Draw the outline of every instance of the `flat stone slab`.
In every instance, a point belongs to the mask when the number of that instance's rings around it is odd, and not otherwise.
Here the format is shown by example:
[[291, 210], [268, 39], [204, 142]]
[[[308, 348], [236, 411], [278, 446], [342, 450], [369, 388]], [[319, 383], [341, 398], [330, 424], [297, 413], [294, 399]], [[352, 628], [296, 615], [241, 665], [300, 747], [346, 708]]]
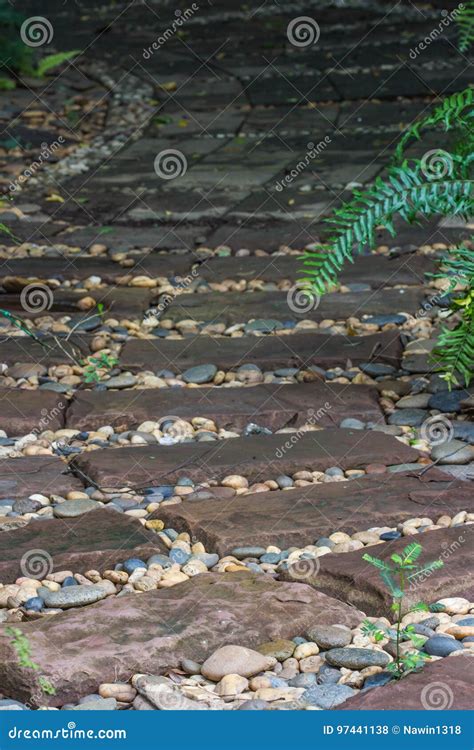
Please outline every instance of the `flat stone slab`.
[[[355, 263], [344, 266], [339, 277], [341, 284], [360, 283], [368, 284], [373, 288], [390, 287], [396, 284], [423, 285], [425, 274], [432, 271], [434, 264], [427, 256], [399, 257], [391, 258], [379, 255], [358, 256]], [[243, 279], [248, 280], [259, 279], [276, 282], [286, 279], [295, 281], [302, 277], [302, 262], [296, 255], [272, 255], [263, 257], [257, 256], [219, 258], [215, 257], [204, 263], [198, 269], [199, 276], [210, 282], [218, 282], [228, 279]]]
[[241, 474], [248, 478], [250, 483], [301, 470], [323, 470], [336, 465], [344, 469], [364, 467], [370, 463], [397, 464], [416, 461], [420, 454], [391, 436], [383, 433], [344, 429], [327, 429], [303, 434], [298, 438], [293, 434], [235, 438], [217, 441], [213, 443], [187, 443], [170, 446], [144, 446], [87, 452], [74, 459], [73, 465], [85, 479], [102, 487], [136, 486], [142, 487], [176, 481], [181, 477], [188, 477], [197, 482], [212, 479], [220, 480], [231, 474]]
[[[80, 292], [61, 289], [55, 289], [52, 306], [47, 315], [60, 317], [66, 314], [74, 314], [76, 320], [84, 320], [91, 317], [91, 309], [81, 313], [78, 303], [85, 297], [91, 297], [96, 300], [96, 304], [102, 304], [106, 313], [117, 317], [122, 316], [140, 318], [151, 304], [152, 296], [150, 289], [121, 287], [106, 287], [99, 289]], [[21, 317], [32, 318], [44, 317], [45, 312], [29, 311], [24, 309], [21, 303], [21, 297], [19, 293], [2, 294], [2, 304], [11, 312]]]
[[419, 310], [426, 295], [422, 288], [409, 287], [405, 288], [387, 289], [364, 292], [336, 293], [324, 295], [315, 309], [299, 312], [296, 305], [289, 305], [287, 292], [255, 292], [244, 294], [237, 292], [182, 295], [170, 304], [163, 317], [177, 322], [186, 319], [193, 319], [199, 322], [222, 322], [228, 325], [261, 318], [270, 318], [282, 321], [307, 319], [317, 321], [328, 319], [341, 320], [353, 316], [360, 318], [365, 315], [371, 315], [397, 313], [415, 313]]
[[219, 429], [242, 430], [250, 421], [274, 431], [287, 426], [296, 427], [313, 420], [321, 427], [338, 425], [346, 417], [383, 422], [383, 413], [379, 405], [377, 389], [362, 385], [327, 384], [322, 381], [305, 384], [266, 384], [249, 387], [157, 389], [106, 392], [82, 391], [77, 392], [67, 412], [67, 427], [92, 430], [104, 425], [112, 425], [117, 430], [133, 429], [146, 420], [159, 420], [163, 417], [173, 415], [189, 420], [193, 417], [204, 417], [214, 420]]
[[58, 456], [34, 456], [10, 459], [1, 459], [0, 464], [0, 499], [10, 498], [15, 499], [25, 498], [34, 493], [53, 494], [63, 495], [75, 490], [84, 490], [81, 482], [68, 471], [68, 466]]
[[[429, 575], [421, 576], [407, 589], [404, 604], [406, 608], [420, 601], [431, 603], [443, 598], [461, 596], [471, 600], [474, 595], [474, 566], [473, 525], [466, 525], [431, 531], [414, 536], [403, 537], [388, 544], [380, 545], [370, 549], [370, 553], [381, 559], [388, 559], [393, 553], [398, 553], [411, 541], [416, 540], [424, 547], [420, 562], [442, 559], [444, 563], [443, 567]], [[392, 600], [374, 567], [362, 559], [365, 549], [341, 554], [332, 554], [318, 558], [320, 563], [319, 568], [315, 573], [310, 573], [304, 580], [319, 590], [362, 609], [370, 616], [391, 616], [390, 607]], [[283, 575], [284, 580], [301, 580], [302, 576], [300, 566], [294, 576], [291, 565]]]
[[117, 277], [122, 277], [128, 274], [171, 277], [187, 273], [196, 261], [195, 255], [189, 254], [169, 254], [150, 253], [141, 257], [137, 255], [134, 259], [136, 264], [132, 267], [126, 267], [108, 258], [91, 256], [85, 257], [71, 255], [67, 257], [50, 258], [46, 257], [36, 258], [30, 257], [0, 261], [0, 276], [17, 276], [26, 278], [49, 279], [83, 279], [93, 276], [99, 276], [105, 283], [114, 283]]
[[283, 583], [261, 576], [244, 573], [204, 574], [170, 588], [117, 598], [113, 597], [83, 609], [73, 610], [34, 623], [17, 625], [28, 638], [37, 665], [41, 668], [36, 673], [20, 668], [9, 638], [0, 636], [0, 683], [4, 692], [13, 698], [44, 703], [48, 698], [38, 695], [36, 680], [38, 674], [43, 674], [52, 682], [57, 692], [49, 700], [51, 705], [61, 705], [98, 690], [99, 683], [127, 680], [137, 672], [160, 674], [178, 666], [181, 659], [186, 658], [202, 662], [219, 647], [232, 644], [251, 648], [270, 640], [299, 636], [315, 623], [324, 624], [342, 623], [354, 628], [364, 616], [355, 609], [315, 591], [306, 585]]
[[431, 663], [429, 661], [420, 672], [411, 674], [405, 679], [391, 682], [385, 686], [363, 691], [337, 706], [338, 710], [465, 710], [472, 710], [472, 697], [474, 686], [473, 656], [460, 653]]
[[51, 391], [27, 390], [0, 388], [0, 429], [4, 430], [8, 436], [20, 437], [32, 431], [39, 433], [48, 430], [58, 430], [64, 426], [64, 417], [68, 402], [65, 396]]
[[83, 573], [91, 569], [103, 570], [114, 568], [115, 564], [123, 561], [130, 557], [146, 558], [156, 553], [165, 551], [164, 545], [156, 534], [144, 528], [138, 520], [131, 517], [106, 508], [100, 508], [73, 519], [62, 520], [58, 519], [32, 521], [26, 526], [7, 533], [0, 533], [0, 582], [4, 584], [14, 582], [18, 577], [29, 574], [25, 570], [34, 573], [33, 558], [28, 562], [32, 550], [43, 552], [38, 558], [48, 569], [45, 574], [63, 570], [71, 570], [75, 573]]
[[258, 364], [262, 369], [267, 370], [283, 367], [302, 367], [316, 365], [325, 368], [343, 365], [349, 360], [355, 365], [369, 361], [384, 362], [399, 367], [403, 348], [397, 332], [390, 332], [357, 337], [316, 333], [296, 333], [285, 336], [271, 336], [236, 338], [221, 337], [217, 338], [199, 335], [181, 340], [135, 339], [128, 340], [123, 347], [120, 358], [121, 366], [132, 371], [169, 369], [177, 373], [195, 365], [211, 363], [223, 369], [236, 368], [243, 364]]
[[[231, 222], [227, 221], [217, 228], [210, 236], [208, 242], [209, 247], [216, 247], [220, 245], [226, 245], [232, 247], [235, 251], [241, 248], [256, 249], [265, 249], [273, 253], [282, 245], [302, 250], [308, 244], [314, 242], [314, 234], [303, 227], [301, 222], [298, 222], [296, 231], [291, 221], [269, 220], [264, 221], [259, 220], [255, 221], [251, 220], [244, 222]], [[266, 110], [272, 112], [272, 128], [275, 122], [274, 110]], [[302, 111], [295, 107], [292, 112]]]
[[289, 490], [254, 494], [223, 500], [215, 499], [183, 503], [158, 509], [153, 515], [180, 532], [184, 531], [203, 542], [207, 550], [224, 556], [240, 545], [266, 547], [274, 544], [282, 549], [316, 543], [318, 539], [339, 531], [351, 534], [373, 527], [393, 526], [410, 518], [425, 516], [437, 518], [445, 513], [453, 514], [462, 510], [474, 511], [474, 499], [471, 487], [466, 482], [428, 481], [429, 472], [422, 477], [395, 475], [372, 476], [348, 482], [332, 483]]
[[[4, 363], [10, 366], [21, 363], [32, 363], [43, 365], [47, 367], [60, 364], [71, 364], [71, 360], [63, 350], [52, 338], [46, 337], [43, 340], [46, 347], [41, 345], [28, 336], [13, 336], [1, 338], [0, 353], [0, 363]], [[91, 337], [84, 335], [75, 335], [70, 337], [69, 343], [79, 351], [84, 357], [90, 354], [90, 345]], [[63, 346], [66, 347], [65, 341]]]

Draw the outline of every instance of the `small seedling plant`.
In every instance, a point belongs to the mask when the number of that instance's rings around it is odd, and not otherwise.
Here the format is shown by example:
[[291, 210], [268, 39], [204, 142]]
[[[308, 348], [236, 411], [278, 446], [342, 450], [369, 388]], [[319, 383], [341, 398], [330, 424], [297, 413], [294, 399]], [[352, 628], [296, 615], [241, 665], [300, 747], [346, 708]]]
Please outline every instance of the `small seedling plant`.
[[117, 364], [118, 360], [115, 356], [106, 353], [102, 353], [97, 357], [90, 356], [81, 364], [85, 365], [84, 370], [83, 379], [85, 383], [97, 383], [101, 381], [102, 376], [108, 372]]
[[[37, 672], [40, 670], [40, 666], [33, 661], [31, 653], [31, 646], [28, 639], [19, 628], [7, 627], [4, 632], [11, 638], [12, 646], [17, 655], [19, 665], [24, 668], [31, 669]], [[38, 684], [43, 694], [48, 695], [56, 695], [56, 689], [48, 679], [43, 675], [38, 675]]]
[[403, 606], [407, 586], [413, 583], [417, 577], [430, 574], [444, 565], [440, 559], [420, 565], [417, 561], [422, 552], [422, 546], [416, 541], [406, 546], [400, 554], [396, 553], [390, 556], [390, 561], [385, 561], [367, 554], [363, 554], [363, 559], [378, 570], [382, 582], [386, 585], [393, 600], [391, 609], [395, 617], [395, 631], [391, 628], [384, 628], [365, 619], [362, 629], [363, 634], [373, 638], [376, 644], [387, 638], [395, 643], [395, 659], [386, 668], [397, 680], [421, 668], [430, 657], [418, 650], [402, 654], [401, 645], [402, 641], [410, 641], [416, 650], [421, 648], [426, 639], [416, 633], [413, 625], [402, 626], [403, 617], [408, 613], [424, 611], [428, 612], [433, 611], [433, 607], [429, 608], [425, 602], [419, 602], [405, 610]]

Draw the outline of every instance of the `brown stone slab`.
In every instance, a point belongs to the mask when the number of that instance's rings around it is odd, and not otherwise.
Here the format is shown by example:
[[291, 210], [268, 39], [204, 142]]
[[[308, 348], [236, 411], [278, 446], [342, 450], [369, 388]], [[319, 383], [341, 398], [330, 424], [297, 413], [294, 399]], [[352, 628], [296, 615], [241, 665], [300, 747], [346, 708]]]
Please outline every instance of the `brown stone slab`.
[[246, 387], [221, 388], [217, 387], [104, 392], [86, 391], [77, 392], [67, 413], [67, 426], [78, 429], [95, 429], [106, 424], [113, 425], [116, 430], [125, 430], [134, 428], [147, 419], [159, 420], [166, 416], [178, 416], [188, 420], [194, 417], [204, 417], [214, 420], [219, 429], [242, 430], [251, 420], [274, 431], [287, 426], [296, 427], [313, 420], [321, 427], [338, 426], [346, 416], [370, 421], [383, 421], [383, 413], [379, 405], [377, 390], [371, 386], [315, 383], [288, 385], [269, 384]]
[[[442, 559], [445, 565], [431, 574], [417, 580], [416, 584], [407, 588], [404, 602], [406, 608], [422, 600], [431, 603], [441, 598], [461, 596], [471, 599], [474, 595], [474, 565], [473, 526], [468, 524], [451, 528], [426, 532], [420, 535], [404, 537], [393, 542], [372, 548], [369, 553], [382, 559], [387, 559], [393, 554], [399, 552], [414, 539], [422, 544], [423, 552], [419, 562]], [[332, 554], [319, 558], [319, 569], [305, 577], [305, 581], [317, 589], [362, 609], [370, 616], [391, 616], [390, 607], [392, 601], [375, 568], [362, 559], [365, 549], [341, 554]], [[291, 566], [283, 577], [287, 580], [302, 580], [300, 567], [293, 576]]]
[[43, 317], [47, 314], [54, 316], [60, 314], [73, 314], [81, 319], [85, 319], [98, 311], [94, 308], [82, 313], [77, 304], [86, 297], [92, 297], [99, 304], [103, 305], [105, 312], [111, 315], [125, 315], [133, 317], [140, 317], [151, 304], [152, 295], [148, 289], [122, 287], [107, 287], [101, 289], [81, 292], [58, 289], [53, 292], [52, 297], [53, 301], [51, 307], [48, 311], [36, 312], [25, 310], [21, 303], [20, 293], [8, 293], [2, 295], [1, 300], [4, 308], [21, 317], [32, 318]]
[[197, 482], [206, 481], [211, 478], [219, 480], [230, 474], [241, 474], [248, 478], [250, 483], [301, 470], [323, 470], [337, 465], [344, 469], [364, 467], [370, 463], [395, 464], [416, 461], [420, 454], [391, 436], [382, 433], [354, 430], [325, 429], [317, 432], [304, 433], [292, 443], [291, 434], [236, 438], [207, 443], [185, 443], [172, 446], [144, 446], [87, 452], [74, 459], [73, 464], [85, 479], [103, 487], [134, 486], [143, 487], [177, 481], [181, 477], [186, 476]]
[[181, 372], [194, 365], [212, 363], [223, 369], [237, 368], [241, 365], [254, 363], [267, 370], [283, 367], [300, 367], [315, 365], [325, 368], [346, 364], [349, 359], [354, 365], [371, 360], [399, 366], [402, 350], [399, 333], [390, 332], [360, 337], [350, 337], [337, 335], [297, 333], [286, 336], [270, 336], [238, 338], [198, 336], [172, 341], [131, 339], [125, 343], [120, 358], [122, 367], [135, 371], [146, 368], [155, 371], [165, 368], [175, 372]]
[[225, 222], [215, 230], [208, 240], [208, 246], [213, 248], [222, 245], [227, 245], [237, 251], [241, 248], [256, 249], [265, 249], [271, 252], [277, 251], [281, 245], [288, 246], [302, 251], [306, 245], [314, 242], [316, 238], [314, 231], [309, 231], [302, 227], [300, 222], [296, 222], [297, 226], [291, 221], [280, 221], [273, 219], [266, 223], [257, 221], [234, 222]]
[[[425, 256], [408, 256], [393, 258], [377, 255], [359, 256], [355, 263], [346, 265], [342, 270], [339, 279], [342, 284], [359, 283], [369, 284], [373, 288], [377, 288], [399, 284], [414, 285], [423, 285], [425, 274], [434, 270], [434, 263]], [[243, 279], [248, 280], [259, 279], [276, 282], [289, 279], [295, 281], [304, 275], [300, 258], [294, 255], [273, 255], [264, 257], [257, 256], [220, 258], [215, 256], [198, 267], [199, 276], [210, 282], [219, 282], [225, 279]]]
[[152, 517], [162, 519], [166, 525], [185, 532], [202, 541], [208, 551], [218, 552], [223, 557], [238, 545], [263, 546], [276, 545], [282, 549], [310, 544], [337, 531], [353, 534], [377, 526], [394, 526], [413, 517], [430, 516], [435, 521], [441, 515], [466, 510], [474, 513], [474, 497], [471, 488], [467, 482], [437, 481], [429, 481], [429, 472], [421, 478], [391, 474], [372, 476], [347, 482], [307, 486], [303, 488], [196, 502], [187, 502], [158, 509]]
[[65, 396], [51, 391], [25, 390], [0, 388], [0, 429], [4, 430], [8, 436], [18, 437], [33, 431], [39, 433], [48, 430], [58, 430], [64, 426], [64, 416], [68, 402]]
[[164, 254], [152, 253], [142, 257], [138, 256], [132, 257], [135, 262], [133, 267], [125, 267], [111, 259], [91, 256], [84, 257], [72, 255], [67, 257], [62, 256], [58, 258], [39, 258], [1, 259], [0, 264], [0, 280], [7, 276], [16, 276], [41, 280], [50, 279], [84, 279], [94, 275], [100, 277], [105, 283], [113, 283], [117, 278], [128, 274], [170, 277], [187, 273], [196, 261], [196, 257], [192, 254]]
[[7, 533], [0, 533], [0, 581], [4, 584], [13, 582], [19, 577], [26, 574], [21, 564], [22, 560], [26, 561], [26, 569], [28, 570], [27, 556], [33, 550], [40, 550], [45, 552], [44, 558], [47, 564], [46, 554], [51, 559], [49, 572], [67, 570], [84, 574], [87, 570], [96, 569], [102, 572], [131, 557], [145, 559], [156, 553], [165, 551], [164, 546], [157, 535], [143, 527], [138, 520], [105, 508], [101, 508], [67, 520], [57, 519], [38, 521], [32, 521], [26, 526]]
[[70, 491], [83, 489], [81, 482], [68, 471], [68, 466], [57, 456], [34, 456], [21, 458], [5, 459], [0, 460], [0, 499], [9, 498], [15, 499], [24, 498], [34, 493], [53, 494], [64, 495]]
[[203, 574], [171, 588], [118, 598], [112, 597], [93, 605], [32, 623], [17, 625], [27, 637], [39, 668], [37, 672], [20, 668], [9, 638], [0, 635], [0, 683], [5, 694], [20, 700], [47, 701], [46, 695], [38, 695], [36, 678], [43, 673], [56, 687], [56, 695], [50, 698], [50, 705], [61, 705], [97, 691], [99, 683], [127, 680], [137, 672], [159, 674], [178, 666], [181, 659], [188, 658], [202, 662], [218, 647], [231, 644], [252, 648], [271, 639], [292, 637], [304, 633], [314, 623], [326, 624], [341, 623], [354, 628], [364, 616], [356, 610], [317, 592], [305, 585], [281, 583], [265, 577], [241, 573]]
[[[43, 340], [47, 348], [41, 345], [28, 336], [12, 336], [10, 337], [0, 338], [0, 363], [4, 363], [10, 366], [15, 364], [34, 363], [41, 364], [47, 367], [59, 364], [71, 364], [71, 360], [63, 350], [52, 338], [46, 337]], [[72, 344], [79, 352], [86, 356], [90, 353], [90, 345], [91, 337], [86, 335], [72, 335], [69, 340], [69, 344]], [[65, 349], [67, 345], [63, 338], [62, 340]]]
[[411, 674], [405, 679], [391, 682], [387, 685], [361, 692], [336, 707], [340, 710], [472, 710], [472, 696], [474, 688], [474, 660], [473, 655], [458, 653], [447, 658], [443, 658], [432, 663], [428, 662], [420, 672]]
[[209, 232], [209, 226], [201, 222], [197, 224], [175, 223], [163, 224], [155, 224], [151, 226], [109, 225], [105, 227], [89, 226], [61, 233], [61, 242], [87, 248], [96, 243], [104, 244], [109, 248], [127, 252], [135, 248], [151, 248], [159, 250], [167, 250], [186, 249], [191, 252], [200, 245]]
[[416, 287], [408, 287], [401, 289], [385, 289], [366, 292], [336, 293], [325, 295], [314, 309], [303, 312], [296, 311], [297, 305], [289, 305], [287, 292], [255, 292], [244, 294], [237, 292], [181, 295], [171, 303], [163, 317], [176, 321], [187, 319], [193, 319], [199, 322], [222, 322], [228, 325], [256, 319], [297, 320], [307, 319], [317, 321], [326, 319], [345, 320], [352, 316], [360, 318], [366, 315], [386, 314], [403, 312], [415, 314], [420, 308], [425, 297], [424, 289]]

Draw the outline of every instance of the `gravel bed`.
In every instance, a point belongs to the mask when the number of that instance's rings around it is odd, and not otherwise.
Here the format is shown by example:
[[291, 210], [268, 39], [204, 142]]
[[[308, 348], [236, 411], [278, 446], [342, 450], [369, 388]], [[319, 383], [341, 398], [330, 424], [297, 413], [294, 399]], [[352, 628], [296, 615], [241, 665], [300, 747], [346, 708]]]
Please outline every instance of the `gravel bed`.
[[[280, 639], [259, 644], [254, 648], [231, 644], [218, 648], [201, 664], [185, 658], [165, 675], [134, 674], [128, 682], [101, 682], [96, 693], [85, 695], [75, 704], [65, 704], [60, 709], [99, 710], [322, 710], [332, 709], [358, 693], [388, 684], [393, 678], [387, 667], [394, 659], [393, 648], [387, 638], [378, 642], [364, 634], [362, 622], [353, 629], [342, 623], [310, 626], [306, 632], [291, 639]], [[462, 651], [474, 654], [474, 603], [461, 597], [441, 599], [434, 603], [443, 610], [435, 613], [420, 612], [404, 615], [402, 626], [412, 625], [420, 638], [420, 646], [416, 649], [410, 642], [401, 643], [404, 653], [418, 651], [428, 656], [428, 663]], [[395, 624], [386, 618], [365, 618], [381, 627], [395, 629]], [[28, 708], [23, 704], [16, 702], [18, 708]]]
[[[278, 578], [280, 572], [299, 561], [316, 559], [327, 554], [341, 554], [390, 542], [403, 536], [412, 536], [436, 529], [474, 523], [474, 514], [461, 511], [454, 516], [442, 515], [434, 521], [430, 518], [411, 518], [395, 526], [375, 527], [349, 535], [338, 530], [327, 537], [316, 539], [314, 544], [284, 550], [274, 545], [265, 547], [245, 546], [245, 541], [230, 554], [219, 558], [219, 554], [207, 552], [203, 544], [191, 538], [187, 532], [179, 533], [172, 528], [165, 528], [162, 520], [139, 518], [146, 528], [154, 531], [169, 551], [155, 554], [146, 560], [132, 557], [103, 571], [89, 570], [83, 575], [70, 570], [55, 571], [40, 579], [22, 576], [13, 584], [0, 585], [0, 622], [14, 622], [39, 618], [75, 607], [83, 607], [110, 596], [121, 596], [174, 586], [209, 570], [217, 573], [248, 571]], [[154, 510], [158, 504], [150, 503]]]

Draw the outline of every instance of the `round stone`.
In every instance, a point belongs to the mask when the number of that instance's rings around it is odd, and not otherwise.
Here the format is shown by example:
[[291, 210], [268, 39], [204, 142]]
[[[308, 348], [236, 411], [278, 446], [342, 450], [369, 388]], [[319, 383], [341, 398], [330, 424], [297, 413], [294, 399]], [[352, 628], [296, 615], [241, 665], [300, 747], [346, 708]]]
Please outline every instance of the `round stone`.
[[72, 576], [68, 576], [63, 580], [62, 584], [62, 588], [66, 587], [75, 586], [79, 585], [76, 579]]
[[326, 650], [328, 649], [341, 648], [346, 646], [351, 642], [352, 636], [351, 631], [345, 628], [335, 625], [316, 625], [308, 630], [307, 636], [321, 648]]
[[360, 420], [353, 418], [344, 418], [340, 424], [340, 428], [347, 429], [363, 430], [365, 427], [365, 423]]
[[396, 368], [391, 365], [386, 364], [382, 363], [370, 362], [365, 363], [361, 363], [359, 366], [360, 370], [366, 374], [372, 377], [391, 375], [396, 372]]
[[469, 397], [468, 391], [461, 389], [462, 390], [441, 391], [432, 395], [429, 401], [429, 408], [438, 410], [445, 413], [458, 412], [461, 410], [461, 402]]
[[307, 688], [312, 686], [316, 684], [316, 674], [313, 672], [307, 672], [296, 675], [287, 682], [290, 687], [300, 687]]
[[369, 676], [364, 682], [363, 690], [366, 690], [385, 685], [393, 679], [393, 677], [390, 673], [386, 672], [380, 672]]
[[253, 699], [251, 700], [247, 700], [241, 703], [237, 710], [270, 710], [270, 704], [262, 699]]
[[350, 669], [357, 670], [372, 666], [376, 666], [385, 667], [390, 661], [389, 655], [383, 651], [374, 650], [362, 648], [335, 648], [330, 650], [326, 654], [326, 662], [332, 666], [343, 667]]
[[424, 422], [427, 416], [427, 412], [425, 410], [413, 408], [408, 408], [404, 409], [399, 409], [388, 416], [388, 423], [391, 425], [396, 425], [418, 427]]
[[282, 327], [282, 323], [280, 321], [272, 319], [257, 319], [250, 322], [245, 326], [245, 333], [260, 332], [269, 333], [277, 329]]
[[59, 518], [74, 518], [82, 515], [100, 507], [99, 503], [90, 499], [79, 499], [77, 500], [68, 500], [55, 506], [54, 507], [54, 515]]
[[474, 616], [469, 616], [471, 617], [464, 617], [456, 622], [457, 627], [458, 626], [474, 626]]
[[275, 479], [277, 480], [275, 480], [280, 488], [281, 489], [283, 489], [294, 486], [294, 480], [290, 477], [286, 475], [280, 475], [280, 476]]
[[293, 641], [282, 639], [277, 640], [265, 643], [257, 647], [258, 652], [267, 656], [273, 657], [281, 662], [292, 656], [295, 650], [295, 644]]
[[35, 596], [37, 597], [32, 597], [26, 601], [23, 605], [24, 609], [31, 611], [40, 612], [44, 607], [44, 601], [41, 597]]
[[402, 535], [400, 531], [395, 530], [382, 533], [379, 538], [384, 541], [392, 541], [401, 537]]
[[251, 558], [259, 558], [266, 553], [266, 549], [262, 547], [256, 547], [249, 546], [247, 547], [239, 547], [235, 548], [231, 551], [231, 555], [235, 557], [240, 560], [248, 557]]
[[215, 553], [198, 552], [200, 553], [195, 553], [191, 556], [190, 561], [197, 560], [201, 562], [205, 565], [207, 569], [214, 567], [219, 561], [219, 555]]
[[179, 548], [171, 548], [169, 555], [171, 561], [180, 565], [183, 565], [187, 563], [191, 556], [190, 554]]
[[264, 655], [257, 651], [236, 645], [227, 645], [216, 650], [203, 664], [201, 668], [201, 673], [209, 679], [218, 682], [227, 674], [237, 674], [245, 677], [249, 677], [273, 667], [276, 662], [274, 657]]
[[306, 690], [300, 698], [298, 702], [302, 705], [308, 705], [315, 706], [322, 709], [332, 709], [356, 694], [356, 691], [346, 685], [313, 685]]
[[74, 586], [65, 588], [58, 591], [51, 591], [45, 587], [40, 587], [37, 592], [48, 608], [67, 609], [92, 604], [101, 600], [106, 597], [107, 593], [104, 587], [97, 585], [84, 585], [80, 586]]
[[129, 575], [133, 573], [137, 568], [147, 568], [147, 564], [143, 560], [136, 558], [129, 558], [123, 562], [123, 568]]
[[183, 380], [187, 383], [203, 384], [212, 381], [217, 372], [217, 367], [212, 364], [203, 364], [188, 369], [182, 374]]
[[432, 459], [437, 461], [441, 464], [465, 464], [474, 460], [474, 446], [465, 443], [456, 439], [451, 440], [432, 447], [431, 455]]
[[137, 378], [133, 375], [129, 373], [122, 373], [122, 374], [112, 377], [103, 383], [107, 389], [123, 389], [128, 388], [134, 386], [137, 382]]
[[370, 316], [363, 319], [363, 322], [367, 324], [374, 325], [383, 326], [389, 324], [393, 324], [400, 325], [406, 322], [407, 316], [403, 314], [382, 314], [378, 315]]
[[150, 567], [153, 565], [160, 565], [164, 569], [170, 568], [172, 564], [170, 560], [166, 555], [160, 553], [156, 553], [158, 554], [153, 555], [147, 560], [147, 564], [143, 567]]
[[454, 638], [441, 635], [435, 635], [427, 640], [422, 649], [428, 654], [434, 656], [445, 657], [452, 653], [463, 649], [464, 648], [462, 644]]

